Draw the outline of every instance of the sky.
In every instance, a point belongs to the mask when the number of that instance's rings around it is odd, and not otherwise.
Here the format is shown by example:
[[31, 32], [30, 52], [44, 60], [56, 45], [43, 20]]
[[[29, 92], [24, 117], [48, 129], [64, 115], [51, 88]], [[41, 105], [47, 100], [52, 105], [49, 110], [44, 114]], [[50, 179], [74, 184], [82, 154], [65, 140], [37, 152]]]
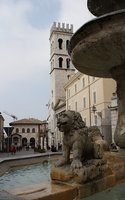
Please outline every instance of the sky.
[[48, 110], [46, 105], [49, 101], [50, 95], [50, 61], [49, 63], [50, 55], [50, 47], [49, 43], [50, 29], [54, 22], [60, 23], [73, 24], [74, 32], [78, 29], [85, 23], [93, 18], [92, 14], [88, 11], [87, 4], [87, 0], [18, 0], [0, 0], [0, 111], [5, 119], [4, 126], [9, 126], [9, 123], [13, 121], [13, 119], [10, 115], [15, 115], [18, 119], [29, 118], [35, 118], [43, 121], [47, 119], [48, 115]]

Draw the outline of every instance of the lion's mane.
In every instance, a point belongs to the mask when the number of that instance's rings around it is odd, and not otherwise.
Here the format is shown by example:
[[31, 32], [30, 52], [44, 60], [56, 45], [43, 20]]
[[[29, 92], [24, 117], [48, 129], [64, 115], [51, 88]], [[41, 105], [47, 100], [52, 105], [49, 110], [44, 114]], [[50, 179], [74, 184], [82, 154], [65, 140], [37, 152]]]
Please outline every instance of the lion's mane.
[[81, 116], [80, 113], [79, 113], [75, 111], [70, 110], [66, 111], [67, 115], [70, 115], [68, 116], [72, 118], [71, 130], [78, 130], [84, 128], [85, 128], [85, 122], [83, 121]]

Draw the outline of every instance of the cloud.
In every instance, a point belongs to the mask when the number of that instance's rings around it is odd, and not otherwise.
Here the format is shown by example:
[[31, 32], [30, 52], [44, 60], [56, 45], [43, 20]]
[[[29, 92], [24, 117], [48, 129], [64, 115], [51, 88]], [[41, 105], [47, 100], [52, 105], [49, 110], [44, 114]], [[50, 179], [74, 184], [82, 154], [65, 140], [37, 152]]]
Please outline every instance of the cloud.
[[[0, 96], [1, 102], [0, 109], [1, 111], [6, 110], [12, 113], [17, 114], [19, 118], [22, 117], [31, 117], [29, 116], [40, 118], [40, 113], [44, 113], [43, 118], [48, 114], [44, 111], [42, 111], [42, 106], [45, 111], [45, 105], [48, 101], [49, 87], [49, 27], [43, 29], [34, 24], [30, 23], [29, 16], [33, 12], [34, 8], [32, 2], [33, 1], [29, 1], [17, 0], [19, 1], [11, 0], [0, 1], [0, 24], [1, 28], [0, 33], [0, 68]], [[46, 93], [46, 100], [42, 95]], [[10, 118], [11, 122], [13, 120]]]
[[92, 14], [88, 11], [87, 4], [87, 0], [81, 0], [77, 1], [67, 0], [69, 1], [60, 0], [61, 2], [61, 12], [59, 18], [60, 21], [67, 23], [73, 24], [74, 28], [74, 32], [75, 31], [79, 28], [85, 23], [89, 21], [89, 20], [93, 18]]
[[1, 113], [4, 110], [16, 115], [20, 118], [32, 116], [41, 119], [41, 115], [43, 120], [47, 118], [47, 109], [45, 105], [48, 103], [49, 99], [50, 90], [49, 86], [50, 82], [49, 78], [50, 66], [49, 60], [50, 58], [50, 54], [49, 39], [50, 29], [54, 21], [59, 22], [69, 23], [74, 25], [74, 31], [80, 27], [83, 23], [92, 17], [88, 10], [84, 4], [87, 0], [72, 1], [74, 0], [5, 0], [0, 0], [0, 68], [0, 97], [1, 101], [0, 108]]
[[[0, 50], [1, 60], [0, 58], [1, 70], [0, 77], [1, 83], [0, 87], [3, 88], [3, 84], [4, 84], [6, 80], [6, 86], [7, 88], [9, 83], [10, 85], [10, 81], [16, 80], [20, 80], [26, 78], [27, 74], [29, 75], [33, 73], [37, 70], [46, 70], [48, 66], [47, 66], [49, 62], [49, 43], [48, 39], [49, 37], [48, 33], [49, 33], [47, 29], [38, 29], [32, 26], [31, 25], [27, 19], [27, 12], [31, 11], [33, 6], [29, 3], [24, 3], [24, 1], [16, 1], [19, 2], [15, 4], [14, 1], [6, 1], [9, 3], [3, 4], [1, 5], [0, 10], [0, 23], [1, 27], [0, 42]], [[41, 76], [43, 75], [42, 73]]]

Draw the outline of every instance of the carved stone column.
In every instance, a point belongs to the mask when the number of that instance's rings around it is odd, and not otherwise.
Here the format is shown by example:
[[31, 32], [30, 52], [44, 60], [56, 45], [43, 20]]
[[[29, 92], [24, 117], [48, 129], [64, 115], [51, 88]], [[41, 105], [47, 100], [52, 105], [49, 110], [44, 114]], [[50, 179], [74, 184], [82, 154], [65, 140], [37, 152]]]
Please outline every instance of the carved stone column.
[[118, 104], [118, 118], [117, 125], [114, 137], [115, 143], [121, 148], [125, 148], [125, 70], [124, 66], [116, 66], [118, 67], [114, 67], [111, 71], [112, 77], [116, 80], [117, 84], [117, 88]]

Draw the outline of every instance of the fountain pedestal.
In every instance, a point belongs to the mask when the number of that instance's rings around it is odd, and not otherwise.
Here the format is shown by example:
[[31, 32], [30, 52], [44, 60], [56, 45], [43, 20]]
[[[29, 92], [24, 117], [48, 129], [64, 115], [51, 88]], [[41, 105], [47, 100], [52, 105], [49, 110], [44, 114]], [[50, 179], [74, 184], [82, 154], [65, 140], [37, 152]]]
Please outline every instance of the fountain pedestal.
[[114, 136], [114, 140], [117, 146], [119, 146], [121, 148], [125, 148], [125, 67], [123, 66], [117, 66], [119, 67], [114, 67], [111, 71], [112, 77], [116, 80], [117, 84], [117, 88], [118, 104], [118, 120], [116, 130]]
[[83, 167], [81, 168], [72, 169], [70, 165], [71, 164], [60, 167], [53, 167], [51, 170], [51, 178], [52, 180], [56, 180], [64, 182], [72, 183], [81, 184], [85, 183], [91, 180], [98, 179], [98, 177], [104, 177], [110, 174], [111, 176], [111, 170], [108, 165], [107, 162], [108, 161], [104, 158], [105, 159], [92, 159], [85, 162], [83, 162]]
[[51, 170], [51, 178], [54, 182], [58, 181], [63, 183], [67, 183], [70, 185], [76, 186], [78, 188], [80, 197], [81, 198], [85, 197], [90, 196], [95, 193], [102, 191], [108, 188], [116, 185], [125, 181], [125, 162], [123, 162], [123, 158], [119, 158], [118, 154], [112, 152], [106, 152], [103, 159], [99, 161], [100, 160], [90, 160], [88, 161], [88, 165], [85, 165], [85, 163], [83, 163], [83, 167], [79, 169], [76, 169], [72, 170], [70, 166], [71, 165], [68, 165], [60, 167], [53, 167]]

